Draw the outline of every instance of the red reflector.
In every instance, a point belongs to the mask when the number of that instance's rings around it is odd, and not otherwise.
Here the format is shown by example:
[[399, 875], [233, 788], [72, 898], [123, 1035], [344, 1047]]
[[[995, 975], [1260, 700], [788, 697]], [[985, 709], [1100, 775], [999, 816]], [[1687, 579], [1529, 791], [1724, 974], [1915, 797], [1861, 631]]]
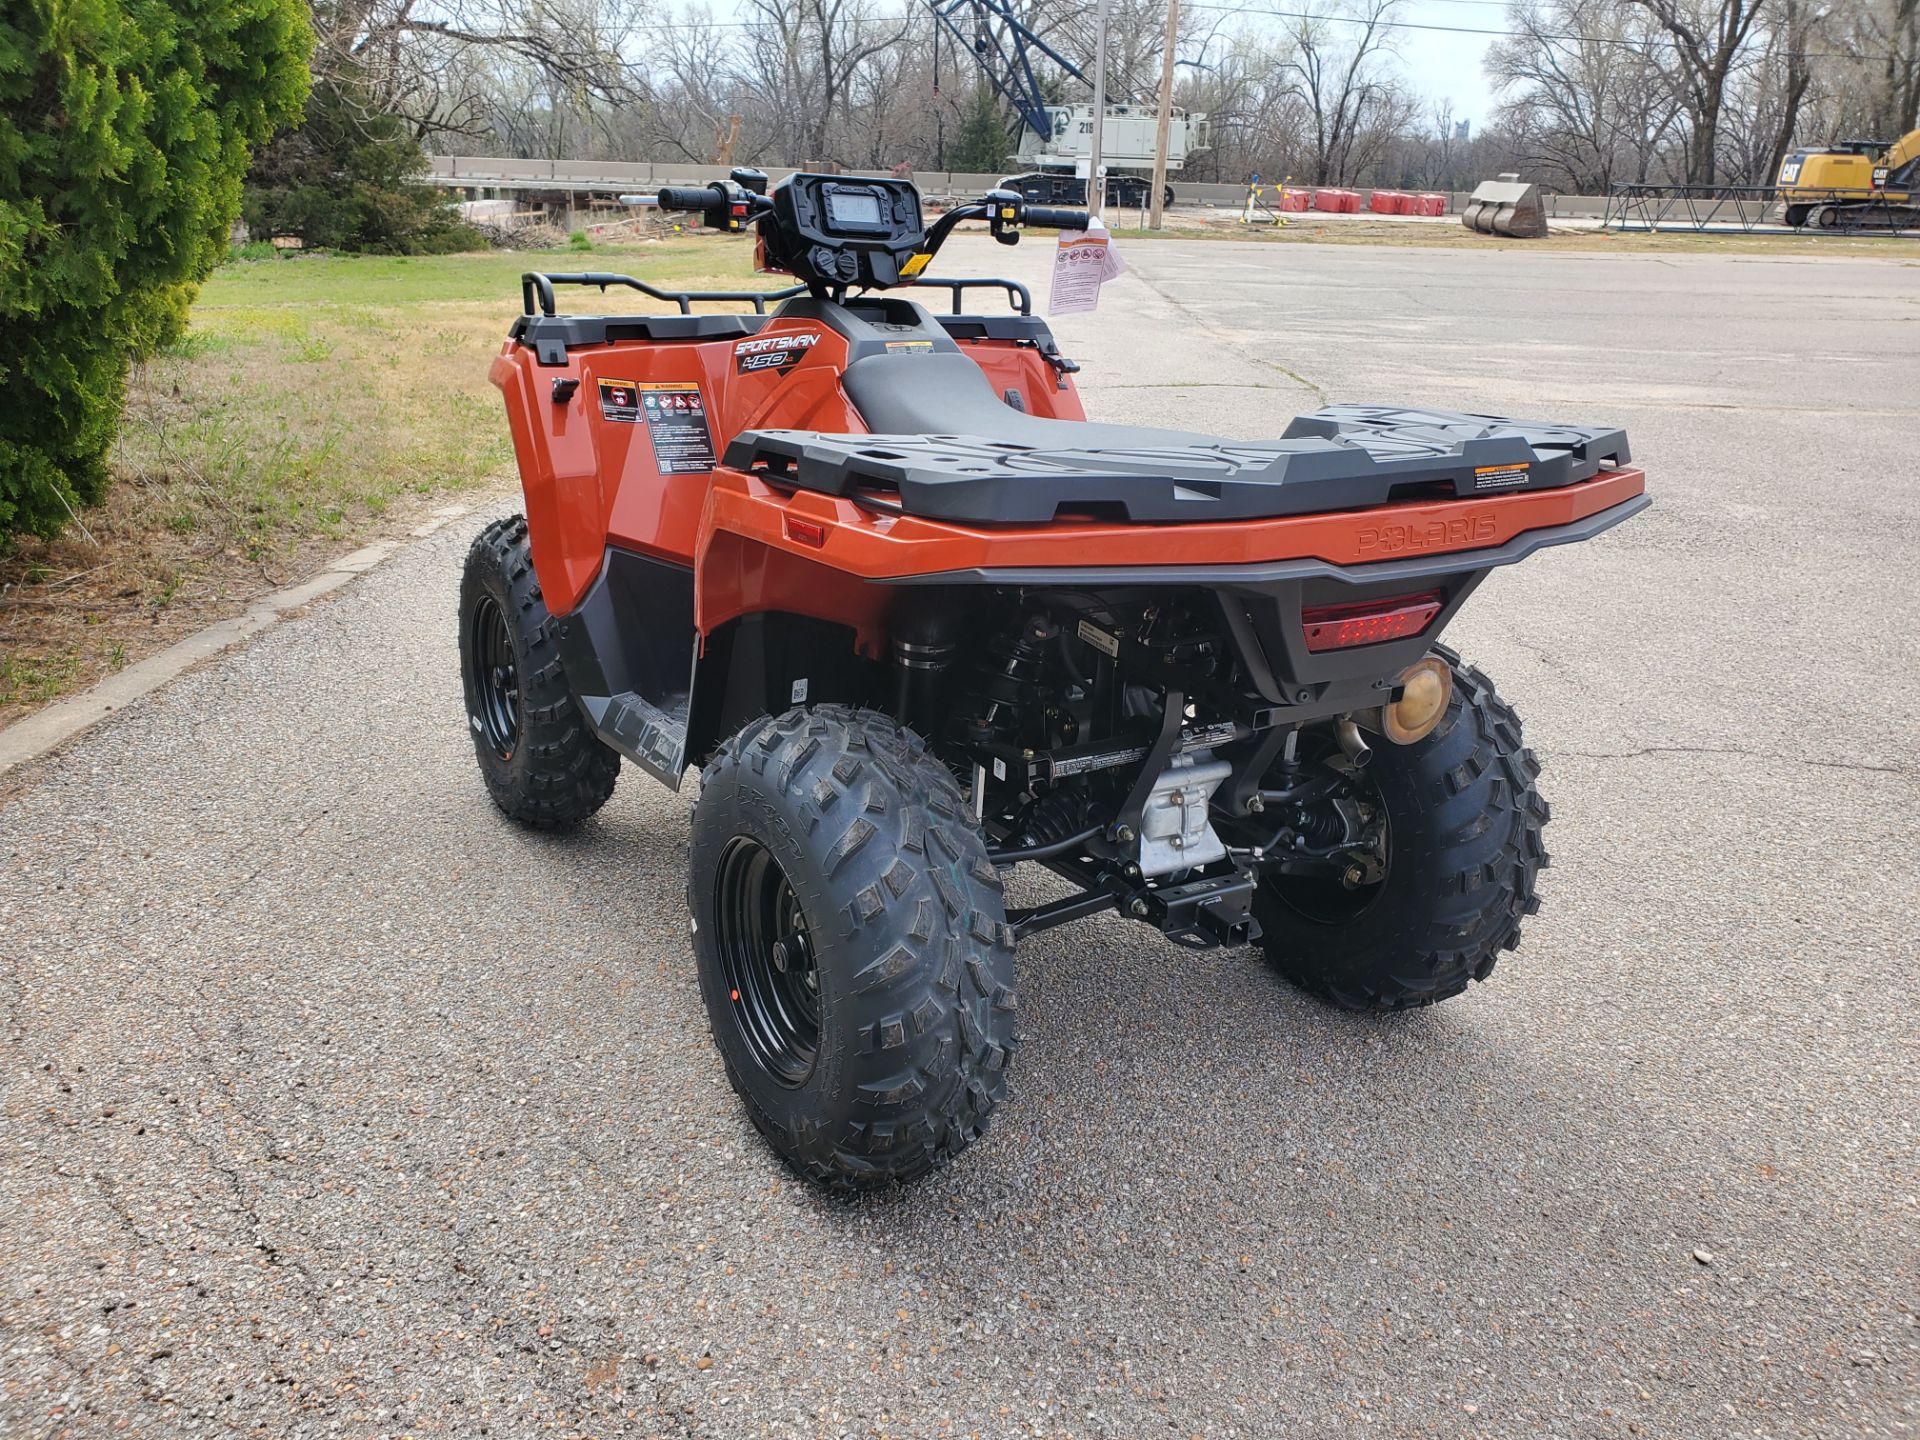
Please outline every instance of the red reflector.
[[1308, 608], [1301, 612], [1307, 650], [1313, 652], [1361, 646], [1416, 636], [1424, 631], [1443, 606], [1439, 591], [1417, 595], [1339, 605]]
[[827, 527], [819, 523], [787, 515], [785, 519], [785, 532], [791, 540], [815, 548], [823, 547], [827, 537]]

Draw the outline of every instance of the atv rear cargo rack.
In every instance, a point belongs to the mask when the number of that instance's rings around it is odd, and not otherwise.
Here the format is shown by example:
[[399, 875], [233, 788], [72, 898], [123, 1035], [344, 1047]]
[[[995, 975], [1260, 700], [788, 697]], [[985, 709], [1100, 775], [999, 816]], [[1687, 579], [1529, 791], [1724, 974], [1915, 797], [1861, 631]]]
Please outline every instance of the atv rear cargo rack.
[[1214, 522], [1366, 508], [1418, 498], [1470, 498], [1567, 486], [1629, 461], [1625, 431], [1400, 407], [1337, 405], [1293, 420], [1279, 441], [1202, 443], [1155, 449], [1049, 449], [965, 435], [843, 435], [781, 430], [744, 431], [727, 447], [726, 463], [773, 483], [861, 500], [865, 491], [895, 497], [906, 514], [971, 523], [1045, 524], [1064, 513], [1119, 514], [1134, 522]]

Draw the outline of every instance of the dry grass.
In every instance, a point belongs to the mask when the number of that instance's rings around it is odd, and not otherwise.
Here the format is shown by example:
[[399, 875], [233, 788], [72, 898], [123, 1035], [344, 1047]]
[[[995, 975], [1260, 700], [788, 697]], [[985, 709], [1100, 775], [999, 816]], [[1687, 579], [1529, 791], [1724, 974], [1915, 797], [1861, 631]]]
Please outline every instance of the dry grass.
[[1267, 222], [1251, 226], [1240, 223], [1234, 211], [1188, 212], [1168, 216], [1168, 230], [1158, 232], [1119, 227], [1114, 234], [1127, 239], [1161, 238], [1246, 241], [1275, 244], [1310, 243], [1471, 250], [1681, 255], [1871, 256], [1920, 260], [1920, 241], [1913, 236], [1884, 235], [1625, 233], [1560, 225], [1545, 238], [1528, 240], [1484, 236], [1468, 230], [1453, 215], [1438, 221], [1289, 214], [1284, 227]]
[[[144, 656], [216, 618], [239, 612], [256, 595], [309, 574], [332, 555], [413, 525], [422, 511], [452, 495], [506, 485], [512, 473], [511, 449], [498, 395], [486, 381], [488, 365], [518, 307], [521, 270], [614, 269], [673, 285], [739, 288], [753, 283], [746, 246], [712, 237], [621, 246], [593, 253], [347, 259], [321, 256], [239, 262], [222, 268], [203, 290], [184, 343], [136, 371], [114, 460], [116, 483], [106, 500], [51, 542], [24, 540], [0, 558], [0, 725]], [[623, 311], [657, 308], [642, 296], [620, 299]]]

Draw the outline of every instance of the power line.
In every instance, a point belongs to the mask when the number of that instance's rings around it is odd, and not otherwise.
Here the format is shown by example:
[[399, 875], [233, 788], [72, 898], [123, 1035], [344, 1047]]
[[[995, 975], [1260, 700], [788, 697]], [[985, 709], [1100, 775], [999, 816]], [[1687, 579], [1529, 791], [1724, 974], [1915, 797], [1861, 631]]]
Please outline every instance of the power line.
[[[1492, 38], [1617, 46], [1627, 48], [1678, 48], [1678, 42], [1672, 37], [1658, 33], [1636, 38], [1538, 30], [1519, 30], [1385, 19], [1369, 20], [1364, 17], [1301, 11], [1251, 8], [1244, 6], [1187, 2], [1189, 9], [1228, 14], [1332, 24], [1371, 26], [1378, 29], [1477, 36]], [[640, 27], [648, 31], [712, 30], [719, 29], [760, 30], [775, 27], [775, 22], [764, 20], [663, 21]], [[1840, 52], [1778, 51], [1780, 56], [1808, 60], [1837, 60], [1874, 63], [1902, 57], [1885, 54]], [[923, 11], [899, 15], [855, 17], [838, 23], [854, 26], [899, 25], [922, 19]], [[1507, 5], [1509, 0], [1427, 0], [1432, 3]]]
[[[1190, 9], [1324, 23], [1359, 25], [1379, 29], [1405, 30], [1529, 40], [1612, 45], [1634, 48], [1663, 47], [1676, 49], [1678, 43], [1671, 35], [1655, 34], [1633, 38], [1544, 31], [1499, 29], [1325, 14], [1316, 12], [1261, 9], [1248, 7], [1189, 2]], [[1874, 62], [1898, 57], [1880, 54], [1836, 52], [1780, 51], [1774, 53], [1801, 59], [1831, 59]]]

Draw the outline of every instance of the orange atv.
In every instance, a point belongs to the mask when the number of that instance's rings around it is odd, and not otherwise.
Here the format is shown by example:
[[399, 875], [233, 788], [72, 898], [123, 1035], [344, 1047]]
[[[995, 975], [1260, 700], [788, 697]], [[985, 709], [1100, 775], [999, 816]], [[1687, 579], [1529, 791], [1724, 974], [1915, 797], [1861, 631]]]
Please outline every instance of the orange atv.
[[[688, 894], [700, 987], [731, 1081], [774, 1148], [807, 1177], [838, 1187], [920, 1176], [978, 1137], [1005, 1093], [1016, 1037], [1014, 947], [1023, 936], [1110, 910], [1190, 947], [1256, 944], [1286, 978], [1340, 1007], [1381, 1011], [1440, 1001], [1485, 978], [1533, 909], [1547, 812], [1517, 718], [1483, 675], [1436, 642], [1490, 569], [1606, 530], [1649, 504], [1621, 431], [1390, 407], [1332, 406], [1261, 442], [1085, 420], [1068, 360], [1015, 281], [928, 279], [924, 267], [959, 223], [980, 219], [1008, 245], [1023, 227], [1083, 228], [1088, 218], [997, 191], [927, 223], [911, 183], [796, 173], [766, 193], [756, 171], [704, 189], [661, 189], [657, 202], [729, 230], [757, 227], [766, 262], [799, 282], [776, 293], [668, 294], [621, 274], [534, 275], [491, 375], [505, 396], [528, 514], [488, 526], [466, 560], [459, 636], [478, 766], [499, 808], [536, 828], [584, 821], [610, 798], [624, 756], [675, 790], [688, 764], [704, 766], [691, 825]], [[556, 309], [566, 285], [626, 287], [677, 305], [673, 314], [578, 315]], [[932, 314], [912, 297], [925, 290], [1005, 294], [1012, 314]], [[1006, 876], [1023, 863], [1045, 867], [1071, 888], [1058, 898], [1010, 906]]]

